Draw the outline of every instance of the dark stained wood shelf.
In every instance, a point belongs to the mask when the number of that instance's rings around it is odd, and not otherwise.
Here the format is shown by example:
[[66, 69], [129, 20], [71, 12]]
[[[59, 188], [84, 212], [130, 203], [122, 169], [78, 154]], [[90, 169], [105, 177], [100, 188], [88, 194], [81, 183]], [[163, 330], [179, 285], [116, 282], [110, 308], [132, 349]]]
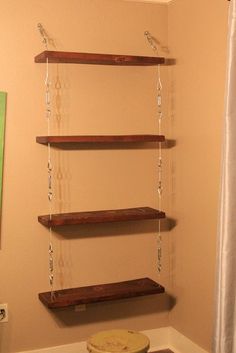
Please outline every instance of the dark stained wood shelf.
[[131, 143], [154, 142], [165, 142], [165, 136], [161, 135], [81, 135], [77, 136], [36, 136], [36, 143], [46, 144], [50, 143], [51, 144], [77, 143], [81, 144], [86, 143]]
[[168, 349], [163, 349], [165, 350], [152, 351], [148, 353], [174, 353], [172, 350]]
[[154, 219], [158, 219], [165, 218], [165, 213], [149, 207], [140, 207], [138, 208], [121, 209], [111, 210], [94, 211], [86, 212], [80, 212], [66, 213], [47, 215], [43, 215], [38, 217], [38, 221], [45, 226], [50, 227], [69, 225], [89, 224], [98, 223], [106, 223], [111, 222], [130, 221], [141, 220]]
[[134, 56], [130, 55], [101, 54], [91, 53], [66, 52], [61, 51], [44, 51], [35, 57], [35, 63], [44, 63], [48, 60], [49, 63], [64, 63], [85, 64], [108, 65], [141, 66], [153, 65], [164, 64], [165, 62], [165, 58], [161, 57]]
[[121, 282], [90, 286], [60, 290], [54, 291], [53, 295], [52, 297], [51, 292], [40, 293], [39, 298], [43, 304], [52, 309], [57, 308], [63, 308], [76, 305], [85, 304], [97, 303], [101, 302], [117, 300], [148, 295], [164, 293], [165, 289], [159, 284], [148, 278], [142, 278], [133, 280]]

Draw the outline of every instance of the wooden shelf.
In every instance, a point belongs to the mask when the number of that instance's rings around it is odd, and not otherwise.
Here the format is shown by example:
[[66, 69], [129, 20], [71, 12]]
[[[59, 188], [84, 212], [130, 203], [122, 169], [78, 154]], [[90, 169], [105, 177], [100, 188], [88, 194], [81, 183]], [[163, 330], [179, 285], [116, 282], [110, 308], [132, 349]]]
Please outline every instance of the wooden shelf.
[[36, 142], [42, 144], [46, 144], [51, 143], [49, 144], [73, 143], [77, 143], [81, 144], [88, 143], [132, 143], [155, 142], [165, 142], [165, 136], [161, 135], [81, 135], [77, 136], [36, 136]]
[[109, 301], [117, 300], [148, 295], [164, 293], [165, 289], [160, 285], [152, 280], [148, 278], [142, 278], [133, 280], [121, 282], [90, 286], [75, 288], [66, 289], [62, 290], [54, 291], [54, 296], [51, 295], [51, 292], [40, 293], [39, 298], [43, 304], [52, 309], [55, 308], [63, 308], [76, 305], [84, 304], [88, 304]]
[[49, 63], [64, 63], [85, 64], [108, 65], [141, 66], [153, 65], [164, 64], [166, 60], [162, 57], [150, 57], [142, 56], [120, 55], [107, 54], [85, 53], [72, 52], [52, 51], [44, 51], [35, 57], [35, 63], [44, 63], [48, 60]]
[[98, 211], [82, 212], [64, 213], [60, 214], [44, 215], [38, 217], [38, 221], [45, 226], [50, 227], [69, 225], [89, 224], [98, 223], [106, 223], [111, 222], [130, 221], [151, 219], [158, 219], [165, 218], [165, 213], [149, 207], [141, 207], [139, 208], [120, 209], [114, 210], [106, 210]]
[[153, 352], [155, 351], [149, 352], [152, 353], [174, 353], [172, 350], [168, 349], [162, 349], [164, 350], [160, 350]]

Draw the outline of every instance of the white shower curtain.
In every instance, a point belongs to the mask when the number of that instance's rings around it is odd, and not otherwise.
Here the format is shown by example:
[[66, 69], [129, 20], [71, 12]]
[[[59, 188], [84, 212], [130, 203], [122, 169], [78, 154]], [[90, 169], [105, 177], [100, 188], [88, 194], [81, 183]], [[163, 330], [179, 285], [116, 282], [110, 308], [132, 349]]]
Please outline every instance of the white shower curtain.
[[213, 346], [213, 353], [236, 353], [236, 0], [231, 0], [230, 4], [228, 44], [228, 61], [226, 89], [226, 103], [224, 129], [224, 139], [222, 165], [221, 192], [219, 224], [218, 257], [216, 303], [216, 319]]

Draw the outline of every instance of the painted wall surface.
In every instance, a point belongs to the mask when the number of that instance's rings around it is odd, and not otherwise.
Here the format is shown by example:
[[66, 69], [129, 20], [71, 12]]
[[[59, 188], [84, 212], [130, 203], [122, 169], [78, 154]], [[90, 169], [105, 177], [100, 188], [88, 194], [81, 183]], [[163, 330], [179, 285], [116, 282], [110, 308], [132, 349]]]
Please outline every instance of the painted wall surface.
[[[144, 330], [171, 325], [205, 349], [210, 350], [213, 321], [215, 250], [220, 163], [221, 132], [223, 109], [227, 18], [228, 1], [219, 0], [211, 1], [175, 0], [169, 5], [115, 0], [20, 1], [9, 0], [1, 5], [0, 22], [5, 31], [0, 31], [1, 55], [0, 90], [8, 92], [4, 177], [2, 228], [0, 243], [0, 302], [9, 304], [9, 322], [0, 326], [0, 353], [10, 353], [85, 340], [91, 334], [99, 330], [122, 327], [139, 330]], [[176, 147], [164, 151], [164, 194], [163, 207], [168, 216], [177, 220], [177, 226], [170, 232], [163, 233], [163, 272], [159, 278], [156, 271], [156, 222], [134, 222], [129, 224], [105, 225], [64, 228], [52, 235], [55, 252], [55, 289], [96, 284], [149, 276], [165, 286], [172, 299], [167, 295], [89, 306], [85, 312], [69, 310], [51, 313], [39, 302], [37, 296], [39, 292], [48, 291], [48, 231], [37, 222], [37, 215], [48, 213], [47, 190], [47, 148], [35, 143], [35, 135], [45, 135], [47, 130], [44, 93], [45, 64], [34, 64], [33, 57], [44, 49], [37, 30], [38, 21], [43, 24], [54, 41], [57, 50], [143, 55], [153, 55], [142, 34], [147, 29], [161, 42], [162, 47], [169, 45], [170, 53], [160, 53], [177, 59], [177, 65], [162, 69], [165, 113], [164, 131], [168, 137], [177, 141]], [[52, 134], [107, 134], [156, 133], [156, 69], [151, 67], [113, 67], [74, 65], [51, 65], [53, 113]], [[54, 193], [53, 211], [60, 212], [144, 206], [157, 207], [156, 179], [157, 151], [154, 145], [135, 148], [89, 148], [52, 150]]]
[[170, 3], [171, 0], [125, 0], [123, 1], [127, 1], [144, 2], [142, 3], [146, 2], [151, 3], [157, 3], [155, 4], [160, 3]]
[[173, 293], [176, 298], [176, 304], [170, 315], [170, 324], [182, 333], [206, 349], [210, 352], [213, 322], [215, 258], [220, 167], [220, 156], [222, 128], [222, 120], [224, 108], [224, 96], [226, 57], [227, 18], [228, 2], [220, 0], [211, 1], [175, 0], [169, 6], [169, 43], [171, 55], [177, 59], [177, 65], [170, 70], [171, 89], [170, 96], [170, 116], [172, 120], [172, 132], [177, 141], [176, 147], [172, 150], [173, 170], [172, 214], [179, 221], [173, 232], [172, 241], [172, 287]]
[[[51, 313], [37, 300], [38, 292], [49, 291], [48, 276], [48, 230], [37, 222], [37, 215], [49, 213], [47, 197], [47, 147], [35, 143], [35, 136], [47, 134], [44, 92], [45, 64], [34, 64], [34, 56], [45, 50], [36, 27], [40, 21], [54, 40], [58, 50], [123, 54], [152, 55], [152, 51], [145, 41], [143, 33], [148, 29], [163, 45], [167, 45], [167, 5], [156, 5], [110, 0], [24, 0], [20, 1], [8, 0], [1, 4], [0, 21], [2, 30], [0, 34], [1, 51], [0, 62], [0, 89], [8, 92], [6, 128], [3, 210], [0, 255], [0, 302], [9, 304], [9, 322], [0, 326], [0, 353], [9, 353], [70, 343], [87, 339], [89, 335], [100, 330], [120, 327], [138, 330], [144, 330], [168, 325], [169, 299], [167, 295], [89, 306], [87, 311], [79, 313], [69, 310]], [[156, 133], [156, 67], [113, 67], [77, 65], [51, 65], [53, 112], [52, 134], [107, 134]], [[54, 199], [52, 212], [63, 212], [143, 206], [157, 207], [157, 146], [150, 145], [134, 148], [90, 148], [66, 150], [52, 149]], [[156, 266], [157, 249], [156, 240], [157, 223], [153, 221], [124, 224], [87, 226], [60, 229], [53, 237], [55, 256], [55, 289], [119, 281], [148, 276], [169, 287], [168, 233], [163, 234], [164, 268], [161, 278], [157, 275]], [[169, 203], [164, 200], [163, 206], [169, 215]], [[163, 86], [166, 87], [166, 73], [163, 67]], [[165, 182], [168, 197], [168, 177]]]

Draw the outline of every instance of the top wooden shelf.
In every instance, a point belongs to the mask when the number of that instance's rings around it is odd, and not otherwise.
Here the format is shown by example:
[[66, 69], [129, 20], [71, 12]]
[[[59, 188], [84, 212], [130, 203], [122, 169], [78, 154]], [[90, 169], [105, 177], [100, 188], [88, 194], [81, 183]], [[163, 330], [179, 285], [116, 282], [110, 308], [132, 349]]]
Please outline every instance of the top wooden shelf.
[[45, 51], [35, 56], [35, 63], [46, 63], [48, 58], [48, 63], [63, 63], [84, 64], [107, 65], [112, 65], [135, 66], [145, 66], [163, 64], [165, 63], [165, 58], [161, 57], [134, 56], [130, 55], [101, 54], [91, 53], [66, 52], [61, 51]]

